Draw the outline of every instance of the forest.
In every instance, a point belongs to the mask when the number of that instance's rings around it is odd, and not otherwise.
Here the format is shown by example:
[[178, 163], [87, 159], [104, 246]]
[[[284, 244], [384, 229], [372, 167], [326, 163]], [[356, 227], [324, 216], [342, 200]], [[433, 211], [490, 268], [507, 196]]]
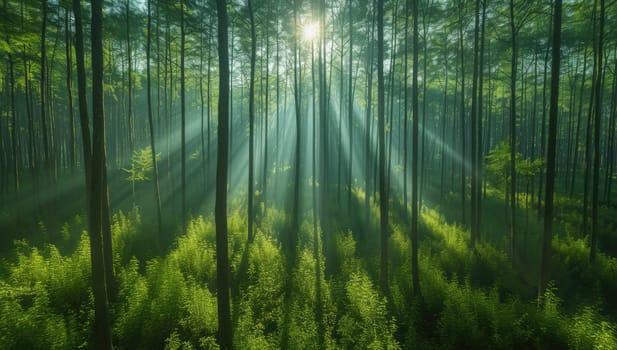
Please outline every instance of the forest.
[[617, 180], [617, 0], [178, 0], [2, 0], [0, 4], [0, 349], [617, 349], [617, 201], [613, 182]]

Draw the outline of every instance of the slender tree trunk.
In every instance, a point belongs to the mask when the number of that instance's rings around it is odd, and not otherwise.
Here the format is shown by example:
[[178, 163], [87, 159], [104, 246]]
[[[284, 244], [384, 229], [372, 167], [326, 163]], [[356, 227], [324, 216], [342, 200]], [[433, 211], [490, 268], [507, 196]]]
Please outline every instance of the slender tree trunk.
[[135, 128], [134, 123], [133, 104], [132, 63], [131, 35], [131, 31], [130, 6], [130, 2], [131, 1], [127, 0], [125, 4], [126, 18], [126, 25], [127, 55], [128, 64], [127, 67], [128, 71], [128, 75], [127, 79], [128, 83], [128, 125], [130, 153], [128, 154], [132, 154], [134, 150], [135, 140]]
[[[457, 88], [459, 83], [459, 76], [460, 70], [455, 60], [455, 72], [454, 93], [452, 114], [451, 137], [451, 147], [454, 149], [456, 141], [456, 121], [458, 109], [457, 108], [458, 104], [457, 100], [458, 96], [458, 92]], [[456, 165], [456, 157], [451, 157], [450, 168], [450, 184], [449, 189], [452, 190], [454, 189], [454, 181]]]
[[69, 10], [67, 7], [65, 14], [65, 34], [66, 50], [65, 54], [66, 58], [66, 73], [67, 95], [67, 100], [69, 116], [69, 163], [72, 170], [75, 170], [77, 165], [76, 153], [75, 126], [72, 89], [72, 66], [71, 43], [71, 38], [69, 24]]
[[551, 94], [549, 116], [549, 131], [547, 161], [546, 192], [544, 218], [544, 229], [539, 287], [538, 298], [542, 298], [546, 289], [549, 278], [552, 249], [553, 204], [553, 198], [555, 178], [555, 163], [557, 128], [559, 88], [560, 58], [561, 25], [562, 9], [562, 0], [556, 0], [554, 12], [552, 46], [551, 83]]
[[348, 120], [349, 146], [348, 155], [349, 159], [348, 182], [347, 211], [351, 214], [351, 202], [353, 182], [353, 123], [354, 113], [353, 100], [354, 100], [352, 88], [353, 84], [353, 75], [352, 71], [353, 65], [353, 11], [352, 13], [353, 5], [352, 0], [348, 1], [349, 6], [348, 11], [349, 49], [348, 74], [349, 74], [348, 87]]
[[[283, 300], [285, 313], [281, 338], [281, 348], [289, 348], [290, 336], [290, 325], [291, 317], [290, 313], [292, 300], [292, 291], [293, 285], [292, 272], [296, 264], [296, 250], [300, 225], [299, 221], [300, 189], [301, 143], [301, 87], [302, 81], [301, 72], [300, 53], [298, 43], [298, 39], [294, 36], [292, 45], [293, 57], [293, 75], [295, 119], [295, 133], [296, 131], [295, 154], [293, 159], [294, 177], [292, 184], [293, 190], [291, 220], [291, 226], [287, 236], [283, 242], [283, 248], [287, 263], [287, 276], [285, 279], [285, 286]], [[302, 6], [302, 0], [296, 0], [293, 4], [293, 23], [295, 28], [299, 27], [298, 15], [298, 11]]]
[[147, 85], [147, 108], [149, 127], [151, 152], [151, 156], [153, 168], [154, 183], [157, 211], [158, 237], [159, 241], [162, 236], [162, 214], [160, 193], [159, 184], [157, 158], [154, 129], [151, 95], [151, 65], [150, 67], [151, 49], [151, 0], [147, 0], [147, 32], [146, 55]]
[[511, 70], [510, 93], [511, 96], [510, 105], [509, 141], [510, 145], [510, 217], [510, 233], [511, 245], [510, 249], [511, 253], [512, 264], [516, 263], [516, 216], [516, 166], [516, 86], [517, 64], [518, 49], [517, 38], [517, 31], [514, 20], [514, 0], [510, 0], [510, 21], [512, 53], [511, 58]]
[[596, 73], [595, 98], [595, 112], [594, 135], [593, 179], [592, 198], [592, 224], [590, 248], [590, 261], [594, 263], [597, 253], [597, 244], [599, 232], [598, 228], [599, 196], [599, 183], [600, 161], [601, 156], [600, 152], [601, 138], [602, 104], [603, 59], [604, 32], [605, 20], [605, 0], [599, 0], [600, 6], [599, 31], [596, 48], [596, 60], [597, 64], [595, 69]]
[[[409, 10], [410, 0], [406, 0], [404, 12], [405, 20], [404, 37], [403, 80], [403, 104], [404, 102], [403, 113], [403, 158], [403, 206], [406, 214], [408, 203], [407, 182], [408, 164], [407, 166], [408, 154], [408, 109], [409, 105], [408, 82], [408, 59], [409, 49], [408, 45], [409, 27], [409, 17], [410, 15]], [[413, 172], [417, 172], [415, 168]], [[414, 22], [416, 19], [414, 16]], [[416, 68], [414, 65], [414, 71]], [[412, 250], [413, 248], [413, 242], [412, 244]]]
[[76, 62], [78, 85], [78, 99], [81, 133], [83, 148], [84, 166], [87, 188], [90, 188], [90, 175], [92, 166], [91, 162], [92, 148], [89, 127], [89, 121], [87, 101], [86, 91], [87, 87], [86, 82], [83, 32], [81, 12], [81, 2], [78, 0], [73, 0], [73, 11], [75, 23], [75, 42]]
[[[326, 214], [330, 212], [331, 205], [329, 195], [331, 191], [329, 168], [330, 155], [329, 154], [330, 146], [328, 121], [332, 118], [329, 107], [330, 103], [332, 71], [333, 64], [330, 61], [330, 66], [329, 77], [327, 73], [326, 50], [327, 38], [325, 34], [326, 24], [326, 0], [319, 0], [319, 32], [324, 33], [319, 36], [317, 53], [318, 57], [319, 97], [319, 105], [321, 141], [320, 153], [321, 157], [321, 175], [320, 179], [321, 195], [321, 219], [322, 237], [326, 237], [324, 244], [324, 255], [329, 257], [329, 253], [333, 248], [333, 236], [330, 232], [329, 222], [326, 219]], [[333, 42], [331, 39], [331, 48], [330, 57], [333, 57], [332, 53]], [[328, 265], [325, 266], [327, 272]]]
[[[231, 45], [230, 54], [230, 88], [229, 105], [229, 133], [230, 137], [229, 142], [229, 151], [232, 155], [232, 157], [228, 157], [228, 182], [231, 183], [232, 163], [232, 159], [234, 151], [234, 141], [233, 137], [234, 131], [233, 132], [234, 124], [234, 98], [233, 83], [234, 69], [233, 71], [234, 63], [235, 42], [234, 33], [234, 26], [231, 26], [230, 29]], [[242, 107], [242, 104], [239, 105]]]
[[484, 60], [484, 56], [486, 13], [486, 0], [482, 0], [482, 16], [481, 31], [478, 74], [478, 89], [477, 128], [477, 162], [476, 167], [478, 182], [476, 186], [476, 229], [476, 241], [480, 241], [482, 209], [482, 191], [484, 162], [483, 141], [483, 100]]
[[[292, 228], [289, 233], [288, 246], [288, 254], [289, 262], [293, 264], [295, 261], [295, 255], [298, 233], [300, 225], [299, 211], [300, 199], [300, 168], [302, 164], [301, 155], [301, 108], [302, 110], [301, 101], [302, 101], [301, 92], [302, 79], [301, 74], [301, 59], [297, 39], [293, 42], [294, 62], [294, 94], [296, 139], [294, 163], [294, 180], [293, 185], [294, 191], [293, 195]], [[297, 16], [297, 12], [299, 5], [296, 1], [294, 8], [294, 23], [298, 23]]]
[[396, 59], [398, 48], [398, 22], [399, 2], [398, 0], [394, 1], [393, 16], [394, 20], [392, 24], [393, 30], [392, 39], [389, 78], [388, 105], [389, 112], [387, 116], [389, 118], [385, 122], [387, 126], [386, 132], [387, 140], [387, 149], [386, 154], [387, 158], [385, 166], [386, 172], [385, 178], [386, 184], [386, 190], [388, 193], [388, 199], [391, 189], [390, 184], [392, 165], [392, 147], [394, 135], [393, 121], [394, 119], [394, 98], [395, 84], [394, 84], [396, 72]]
[[267, 191], [268, 173], [269, 167], [268, 152], [269, 148], [268, 144], [269, 118], [269, 96], [270, 98], [269, 90], [270, 85], [269, 74], [269, 57], [270, 53], [269, 38], [269, 34], [267, 28], [266, 29], [265, 37], [266, 43], [266, 49], [265, 76], [265, 80], [266, 84], [265, 89], [265, 95], [264, 132], [264, 141], [263, 152], [264, 156], [262, 188], [262, 192], [263, 212], [265, 216], [267, 205]]
[[[593, 117], [595, 98], [595, 89], [596, 81], [598, 78], [594, 68], [592, 79], [592, 84], [591, 93], [589, 99], [590, 101], [588, 106], [586, 127], [585, 146], [585, 161], [584, 168], [583, 191], [583, 214], [582, 235], [585, 236], [588, 232], [588, 219], [589, 205], [590, 179], [592, 171], [593, 149], [593, 135], [592, 131], [593, 125]], [[595, 30], [593, 30], [594, 34]]]
[[605, 184], [605, 200], [608, 206], [611, 206], [612, 185], [612, 181], [614, 165], [615, 141], [616, 136], [615, 133], [615, 128], [617, 116], [617, 59], [615, 62], [613, 81], [611, 104], [610, 113], [609, 127], [608, 131], [609, 135], [609, 141], [607, 146], [607, 150]]
[[473, 72], [472, 81], [472, 95], [471, 118], [471, 206], [471, 232], [470, 236], [471, 242], [471, 247], [475, 249], [475, 245], [478, 235], [478, 224], [477, 220], [478, 214], [478, 153], [478, 143], [477, 145], [478, 132], [477, 128], [478, 122], [478, 101], [481, 97], [481, 93], [478, 95], [478, 72], [479, 46], [480, 14], [480, 0], [476, 0], [475, 9], [474, 44]]
[[[204, 63], [204, 54], [203, 54], [205, 30], [204, 25], [204, 21], [203, 18], [200, 22], [200, 29], [199, 66], [199, 88], [200, 110], [200, 135], [201, 149], [200, 153], [201, 157], [201, 168], [203, 192], [203, 196], [207, 195], [207, 190], [206, 160], [206, 135], [204, 134], [205, 124], [205, 110], [210, 107], [205, 102], [203, 81], [204, 75], [203, 69]], [[202, 0], [201, 6], [205, 6], [204, 1]], [[208, 49], [209, 51], [209, 44]]]
[[343, 158], [343, 117], [344, 95], [344, 26], [345, 22], [341, 16], [340, 37], [340, 61], [339, 82], [339, 94], [338, 127], [338, 136], [337, 134], [338, 150], [337, 175], [337, 204], [340, 204], [340, 200], [342, 188], [342, 177], [341, 177]]
[[228, 254], [227, 209], [227, 178], [228, 150], [229, 98], [229, 91], [230, 87], [229, 74], [228, 37], [227, 30], [228, 26], [227, 1], [223, 0], [217, 0], [218, 34], [219, 72], [218, 135], [216, 190], [215, 211], [216, 242], [217, 278], [218, 339], [222, 350], [233, 350], [230, 304], [230, 270]]
[[371, 130], [372, 118], [371, 114], [372, 106], [373, 70], [373, 40], [375, 16], [373, 15], [371, 20], [372, 24], [368, 29], [370, 33], [367, 37], [367, 47], [368, 47], [366, 67], [367, 75], [367, 101], [365, 121], [365, 202], [365, 216], [370, 223], [370, 202], [371, 169], [372, 158], [371, 157], [372, 146]]
[[378, 89], [378, 122], [379, 174], [380, 217], [380, 242], [381, 246], [380, 267], [380, 286], [383, 293], [387, 296], [389, 295], [388, 274], [388, 193], [386, 180], [385, 157], [385, 112], [384, 79], [384, 0], [377, 0], [377, 67]]
[[441, 158], [441, 163], [440, 186], [440, 201], [442, 201], [444, 192], [445, 184], [445, 168], [446, 164], [445, 160], [446, 154], [445, 152], [446, 148], [446, 123], [448, 100], [447, 102], [448, 92], [448, 57], [449, 55], [447, 41], [443, 44], [445, 45], [444, 56], [444, 68], [445, 82], [444, 86], [443, 107], [443, 113], [441, 117]]
[[419, 174], [418, 163], [418, 131], [419, 125], [418, 102], [418, 53], [419, 49], [418, 40], [418, 0], [412, 0], [413, 24], [413, 62], [412, 85], [412, 112], [413, 116], [412, 125], [412, 167], [413, 171], [412, 178], [412, 196], [411, 243], [412, 260], [411, 264], [412, 274], [412, 288], [414, 296], [418, 297], [421, 295], [419, 281], [418, 254], [418, 246], [419, 242], [418, 237], [418, 178]]
[[256, 34], [253, 9], [252, 0], [247, 0], [247, 7], [249, 15], [251, 40], [250, 63], [249, 99], [249, 144], [248, 185], [248, 205], [247, 209], [248, 223], [248, 239], [249, 243], [253, 241], [254, 207], [253, 209], [254, 187], [254, 125], [255, 79], [256, 44]]
[[463, 30], [463, 20], [464, 2], [463, 0], [459, 0], [459, 41], [460, 49], [461, 71], [461, 103], [460, 118], [461, 126], [460, 124], [461, 132], [461, 184], [461, 221], [463, 225], [466, 225], [467, 216], [466, 211], [467, 204], [466, 203], [466, 131], [465, 124], [466, 110], [465, 87], [465, 60]]
[[[14, 66], [12, 56], [11, 54], [8, 55], [9, 71], [9, 77], [11, 106], [10, 108], [12, 128], [11, 129], [13, 166], [14, 178], [14, 189], [16, 194], [19, 194], [20, 190], [20, 149], [18, 136], [17, 132], [18, 128], [15, 95], [15, 89]], [[16, 207], [19, 214], [19, 199], [16, 204]]]
[[103, 28], [102, 0], [91, 0], [92, 12], [91, 32], [93, 84], [92, 92], [93, 110], [93, 153], [90, 189], [90, 247], [91, 251], [94, 304], [95, 314], [94, 319], [95, 335], [94, 342], [97, 349], [113, 349], [109, 316], [108, 293], [106, 286], [106, 276], [103, 249], [102, 215], [103, 197], [103, 192], [106, 186], [104, 182], [106, 169], [104, 161], [105, 145], [105, 131], [103, 105], [103, 47], [102, 32]]
[[[543, 75], [542, 101], [542, 105], [541, 146], [540, 156], [544, 158], [546, 151], [546, 121], [547, 113], [546, 108], [547, 78], [548, 66], [549, 50], [550, 52], [548, 45], [545, 52]], [[537, 200], [538, 215], [542, 214], [541, 213], [542, 201], [542, 196], [544, 181], [540, 181], [539, 186]], [[544, 175], [543, 174], [544, 168], [542, 167], [540, 171], [540, 178], [542, 179]]]
[[45, 171], [48, 177], [48, 181], [51, 181], [51, 163], [49, 147], [47, 117], [47, 107], [46, 100], [47, 92], [46, 85], [47, 81], [46, 64], [47, 66], [46, 57], [47, 59], [46, 46], [47, 18], [48, 6], [47, 0], [42, 0], [42, 15], [41, 38], [41, 52], [40, 69], [41, 73], [40, 82], [40, 106], [42, 134], [43, 138], [44, 162]]
[[[8, 63], [8, 73], [9, 77], [8, 86], [10, 98], [11, 141], [14, 183], [14, 190], [17, 196], [17, 200], [15, 206], [17, 215], [17, 223], [19, 223], [20, 202], [19, 198], [20, 188], [20, 145], [18, 135], [17, 113], [15, 95], [15, 81], [13, 56], [10, 52], [7, 53]], [[6, 37], [6, 44], [11, 47], [10, 35], [7, 32]], [[4, 11], [7, 12], [7, 0], [3, 0]], [[8, 167], [8, 161], [7, 163], [7, 169]]]
[[578, 151], [580, 131], [582, 122], [583, 101], [585, 81], [586, 81], [587, 59], [587, 46], [585, 46], [583, 62], [582, 78], [579, 93], [579, 100], [577, 118], [577, 123], [575, 135], [574, 146], [574, 159], [572, 165], [572, 170], [570, 186], [569, 194], [571, 198], [574, 193], [575, 182], [576, 176], [576, 171], [578, 167]]
[[187, 224], [187, 213], [186, 190], [186, 93], [185, 70], [185, 22], [184, 18], [185, 14], [185, 1], [183, 0], [180, 5], [180, 25], [181, 29], [180, 60], [180, 80], [181, 88], [180, 86], [181, 108], [181, 181], [182, 185], [181, 206], [182, 214], [181, 212], [183, 232], [186, 232]]
[[322, 292], [321, 282], [320, 237], [318, 227], [317, 193], [316, 189], [317, 183], [317, 168], [316, 156], [317, 148], [317, 142], [316, 123], [317, 117], [316, 112], [316, 90], [314, 54], [314, 43], [311, 43], [311, 67], [312, 89], [312, 176], [313, 180], [312, 187], [313, 227], [313, 256], [315, 260], [315, 277], [316, 299], [316, 318], [318, 326], [318, 343], [319, 349], [325, 349], [325, 329], [323, 317]]
[[[211, 164], [210, 158], [211, 152], [211, 125], [212, 107], [211, 80], [212, 56], [212, 32], [210, 32], [208, 39], [208, 52], [207, 75], [207, 138], [207, 149], [206, 164], [209, 170]], [[206, 185], [210, 185], [210, 176], [208, 176], [211, 171], [207, 170]]]
[[35, 188], [37, 185], [38, 177], [36, 169], [37, 164], [36, 149], [36, 144], [34, 138], [34, 119], [31, 98], [31, 84], [29, 74], [29, 65], [25, 47], [25, 45], [23, 51], [24, 75], [24, 86], [26, 111], [28, 124], [28, 166], [32, 174]]
[[[276, 96], [275, 100], [276, 102], [276, 116], [275, 149], [274, 153], [275, 161], [275, 176], [278, 176], [278, 169], [280, 161], [280, 155], [279, 153], [280, 149], [279, 145], [280, 141], [279, 137], [280, 129], [280, 112], [281, 108], [280, 101], [280, 82], [281, 78], [280, 69], [281, 62], [280, 39], [280, 34], [281, 30], [279, 21], [277, 21], [276, 38], [276, 93], [275, 91]], [[280, 1], [277, 1], [277, 15], [281, 15], [280, 5]], [[274, 198], [278, 198], [277, 197], [276, 185]], [[286, 110], [287, 107], [285, 103], [283, 106]]]
[[428, 52], [428, 20], [433, 1], [431, 0], [425, 6], [422, 17], [423, 33], [423, 63], [422, 92], [423, 99], [422, 102], [422, 124], [421, 156], [419, 170], [420, 168], [420, 176], [419, 194], [418, 201], [419, 209], [420, 211], [423, 200], [423, 195], [425, 188], [425, 173], [427, 168], [425, 160], [427, 153], [431, 154], [434, 152], [428, 152], [426, 145], [426, 136], [427, 100], [426, 96], [427, 88], [427, 84], [428, 76], [427, 72]]

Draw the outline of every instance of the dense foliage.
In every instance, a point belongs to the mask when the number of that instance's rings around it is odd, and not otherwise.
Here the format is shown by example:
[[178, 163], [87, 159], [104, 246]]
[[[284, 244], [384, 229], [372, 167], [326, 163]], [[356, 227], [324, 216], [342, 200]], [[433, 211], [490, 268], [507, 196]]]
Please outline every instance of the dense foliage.
[[[613, 311], [616, 306], [609, 296], [616, 291], [617, 260], [603, 255], [593, 266], [588, 262], [585, 243], [570, 233], [554, 240], [556, 278], [553, 286], [546, 292], [544, 302], [540, 307], [533, 296], [534, 278], [512, 269], [506, 254], [488, 244], [480, 244], [475, 252], [468, 249], [467, 243], [469, 232], [448, 222], [434, 210], [423, 211], [421, 224], [427, 235], [420, 248], [420, 266], [424, 299], [420, 302], [409, 298], [409, 241], [401, 222], [396, 224], [391, 240], [393, 275], [391, 305], [377, 289], [372, 277], [377, 272], [375, 251], [364, 253], [356, 245], [366, 243], [359, 232], [336, 232], [332, 254], [338, 265], [319, 284], [324, 317], [321, 331], [315, 316], [317, 304], [315, 265], [309, 221], [304, 222], [297, 261], [291, 269], [286, 263], [278, 239], [286, 217], [282, 211], [270, 209], [261, 218], [254, 242], [247, 247], [245, 241], [246, 217], [236, 210], [230, 217], [230, 257], [235, 277], [246, 257], [248, 268], [233, 301], [234, 344], [241, 349], [280, 349], [283, 328], [289, 328], [292, 349], [318, 348], [318, 332], [324, 331], [326, 348], [392, 349], [413, 347], [430, 348], [536, 348], [611, 349], [617, 347], [617, 330]], [[217, 324], [214, 246], [214, 225], [211, 217], [197, 217], [191, 220], [186, 233], [178, 237], [172, 247], [164, 256], [141, 260], [132, 254], [141, 252], [149, 234], [143, 227], [139, 211], [137, 207], [127, 214], [119, 212], [113, 217], [113, 231], [118, 293], [111, 305], [115, 346], [121, 349], [215, 349]], [[63, 227], [64, 240], [78, 242], [73, 252], [62, 253], [52, 243], [38, 248], [18, 240], [10, 258], [3, 260], [0, 286], [1, 324], [0, 340], [7, 349], [42, 348], [64, 349], [86, 347], [92, 331], [92, 296], [89, 285], [89, 244], [81, 219], [77, 216]], [[285, 303], [283, 294], [287, 277], [291, 280], [292, 298]]]

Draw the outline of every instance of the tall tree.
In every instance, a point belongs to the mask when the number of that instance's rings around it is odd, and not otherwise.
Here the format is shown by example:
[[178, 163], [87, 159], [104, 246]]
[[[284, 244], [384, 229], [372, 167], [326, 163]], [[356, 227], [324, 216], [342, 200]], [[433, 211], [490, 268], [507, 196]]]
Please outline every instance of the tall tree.
[[595, 89], [595, 106], [594, 140], [593, 173], [592, 202], [592, 224], [590, 248], [590, 261], [594, 263], [597, 253], [598, 227], [599, 195], [599, 182], [600, 160], [601, 156], [600, 152], [601, 138], [602, 104], [603, 70], [603, 53], [604, 37], [605, 15], [605, 0], [599, 0], [600, 4], [599, 25], [599, 32], [595, 47], [596, 77], [594, 89]]
[[412, 270], [412, 289], [415, 296], [420, 296], [419, 274], [418, 261], [418, 178], [419, 172], [418, 163], [418, 131], [419, 125], [418, 102], [418, 53], [419, 49], [418, 40], [418, 0], [412, 0], [413, 24], [413, 62], [412, 85], [412, 112], [413, 116], [412, 127], [412, 167], [413, 171], [412, 178], [412, 199], [411, 244], [412, 260], [411, 264]]
[[388, 290], [388, 191], [386, 187], [385, 150], [385, 116], [384, 59], [384, 0], [377, 0], [377, 68], [378, 90], [378, 126], [379, 170], [379, 185], [380, 207], [380, 242], [381, 246], [380, 265], [380, 286], [382, 291], [385, 295], [389, 295]]
[[185, 8], [186, 4], [184, 0], [180, 2], [180, 28], [181, 32], [180, 55], [180, 92], [181, 102], [180, 100], [181, 108], [181, 186], [182, 190], [181, 198], [182, 222], [183, 232], [186, 232], [187, 223], [186, 188], [186, 92], [185, 69], [185, 35], [186, 37], [185, 28]]
[[[10, 103], [10, 115], [12, 127], [11, 128], [11, 139], [14, 182], [14, 192], [18, 195], [17, 199], [16, 208], [19, 208], [20, 177], [19, 144], [18, 136], [16, 103], [15, 94], [15, 83], [14, 64], [12, 52], [10, 50], [7, 52], [8, 64], [9, 85]], [[11, 47], [11, 42], [9, 33], [6, 33], [6, 38], [5, 38], [7, 46]], [[3, 0], [3, 7], [6, 14], [7, 12], [7, 0]], [[19, 220], [19, 211], [17, 217]]]
[[[247, 210], [248, 222], [248, 241], [252, 242], [253, 238], [254, 210], [253, 206], [254, 192], [254, 129], [255, 81], [256, 42], [256, 33], [252, 0], [247, 0], [247, 8], [249, 16], [251, 41], [250, 62], [249, 95], [249, 141], [248, 188], [248, 206]], [[264, 177], [264, 183], [266, 180]]]
[[266, 27], [265, 36], [266, 45], [265, 56], [265, 95], [264, 130], [263, 160], [263, 169], [262, 192], [263, 212], [266, 213], [267, 203], [267, 188], [269, 164], [268, 152], [269, 148], [268, 143], [269, 120], [270, 88], [269, 68], [270, 62], [269, 60], [270, 56], [270, 44], [268, 27]]
[[615, 161], [614, 157], [615, 151], [615, 146], [616, 130], [615, 130], [617, 115], [617, 60], [615, 60], [613, 70], [615, 73], [613, 80], [609, 123], [608, 134], [607, 150], [605, 179], [604, 192], [605, 200], [610, 207], [611, 204], [612, 184], [614, 169], [614, 165]]
[[[300, 168], [302, 164], [301, 157], [301, 109], [302, 93], [301, 58], [297, 38], [294, 37], [293, 44], [294, 64], [293, 71], [294, 95], [295, 117], [295, 126], [296, 138], [294, 164], [293, 198], [292, 211], [292, 227], [289, 234], [288, 242], [288, 259], [292, 264], [295, 260], [295, 253], [298, 233], [300, 224], [299, 220], [300, 188]], [[294, 5], [293, 13], [294, 23], [298, 28], [298, 11], [301, 7], [302, 0], [295, 0]]]
[[127, 115], [128, 125], [128, 139], [131, 154], [134, 150], [135, 140], [135, 127], [133, 105], [133, 69], [131, 37], [131, 17], [130, 0], [126, 0], [125, 5], [125, 15], [127, 55], [127, 65], [128, 97], [127, 101], [128, 107]]
[[95, 332], [95, 337], [94, 341], [97, 349], [113, 349], [109, 315], [108, 295], [103, 247], [103, 218], [104, 190], [106, 193], [106, 176], [102, 175], [106, 172], [105, 157], [105, 128], [103, 104], [103, 23], [102, 0], [91, 0], [92, 21], [91, 19], [92, 66], [93, 140], [92, 164], [89, 202], [91, 263], [95, 316], [94, 320]]
[[316, 160], [317, 154], [317, 134], [316, 83], [315, 74], [314, 43], [312, 40], [311, 45], [311, 68], [312, 90], [312, 176], [313, 180], [312, 187], [313, 243], [313, 256], [315, 260], [315, 279], [316, 301], [316, 308], [315, 312], [318, 325], [317, 329], [318, 335], [318, 343], [319, 349], [325, 349], [325, 330], [323, 312], [321, 274], [320, 236], [318, 227], [317, 192], [317, 164]]
[[347, 208], [348, 212], [351, 213], [351, 200], [353, 180], [353, 174], [352, 176], [353, 168], [353, 118], [354, 112], [353, 105], [353, 76], [352, 72], [353, 62], [353, 11], [353, 4], [352, 0], [348, 0], [348, 19], [349, 41], [348, 71], [349, 78], [348, 83], [348, 127], [349, 139], [348, 156], [349, 160], [348, 177]]
[[461, 93], [460, 91], [461, 98], [460, 109], [461, 149], [461, 222], [465, 226], [467, 217], [466, 210], [467, 206], [466, 191], [466, 166], [467, 168], [466, 159], [466, 127], [465, 129], [466, 121], [465, 74], [465, 62], [464, 29], [464, 18], [465, 0], [458, 0], [458, 7], [459, 31], [459, 52], [461, 64], [460, 70], [461, 74]]
[[151, 38], [152, 34], [151, 19], [151, 0], [147, 0], [147, 30], [146, 55], [147, 95], [147, 109], [149, 129], [151, 153], [151, 157], [153, 168], [153, 172], [157, 212], [158, 235], [158, 239], [160, 239], [162, 235], [162, 214], [160, 193], [156, 152], [153, 117], [152, 104], [151, 81], [151, 66], [150, 62], [151, 56]]
[[69, 25], [70, 10], [66, 7], [65, 14], [65, 40], [66, 72], [67, 99], [69, 118], [70, 125], [69, 126], [69, 162], [70, 166], [73, 170], [76, 169], [77, 163], [76, 155], [75, 126], [75, 122], [73, 105], [72, 68], [71, 39], [71, 33]]
[[518, 37], [518, 29], [515, 23], [515, 9], [514, 0], [509, 0], [509, 9], [510, 13], [509, 20], [511, 39], [511, 54], [510, 93], [510, 108], [509, 131], [510, 157], [510, 199], [510, 249], [512, 264], [514, 264], [516, 260], [516, 196], [516, 91], [517, 71], [518, 45], [517, 41]]
[[405, 19], [404, 30], [405, 34], [404, 39], [403, 75], [403, 119], [404, 117], [403, 126], [403, 205], [406, 212], [407, 210], [408, 197], [407, 193], [408, 151], [408, 102], [409, 98], [408, 89], [408, 57], [409, 51], [408, 47], [409, 25], [409, 7], [410, 0], [406, 0], [405, 3], [404, 15]]
[[551, 93], [549, 115], [549, 128], [547, 158], [546, 183], [544, 221], [544, 228], [542, 248], [542, 255], [538, 296], [540, 299], [544, 294], [549, 278], [552, 249], [553, 211], [554, 184], [555, 182], [555, 164], [557, 129], [559, 88], [561, 29], [562, 5], [562, 0], [555, 0], [552, 36]]
[[228, 162], [229, 93], [230, 85], [229, 76], [228, 29], [227, 0], [217, 0], [219, 72], [219, 87], [217, 145], [217, 165], [215, 211], [216, 241], [217, 285], [218, 332], [220, 345], [223, 350], [233, 350], [230, 304], [230, 270], [228, 252], [227, 209], [227, 168]]
[[478, 183], [476, 189], [476, 202], [477, 207], [476, 212], [476, 226], [477, 228], [476, 241], [480, 241], [481, 224], [482, 202], [483, 165], [484, 163], [483, 140], [483, 101], [484, 63], [485, 37], [486, 15], [487, 0], [482, 0], [482, 16], [479, 59], [478, 93], [477, 124], [477, 164], [476, 162], [477, 169]]
[[[201, 157], [201, 168], [203, 192], [204, 196], [207, 191], [208, 181], [207, 182], [206, 157], [207, 159], [206, 150], [206, 135], [204, 134], [205, 128], [205, 111], [210, 108], [209, 103], [206, 104], [204, 93], [204, 83], [203, 85], [204, 74], [203, 70], [204, 66], [204, 46], [206, 46], [204, 42], [205, 29], [204, 25], [205, 19], [200, 20], [199, 49], [199, 87], [200, 109], [200, 133], [201, 149], [200, 153]], [[208, 55], [210, 55], [210, 48], [209, 35], [208, 38]], [[205, 7], [205, 1], [202, 0], [200, 5]], [[208, 65], [208, 75], [210, 68]], [[210, 148], [208, 144], [208, 151]], [[208, 83], [209, 85], [209, 78]]]
[[366, 59], [367, 89], [366, 93], [367, 97], [365, 121], [365, 204], [365, 217], [370, 220], [370, 186], [372, 177], [371, 174], [371, 150], [372, 152], [371, 131], [372, 118], [371, 113], [372, 109], [373, 81], [373, 70], [374, 66], [373, 59], [373, 48], [375, 16], [374, 11], [370, 11], [370, 22], [367, 26], [367, 55]]
[[81, 2], [78, 0], [73, 0], [73, 12], [75, 24], [75, 46], [78, 89], [78, 104], [81, 130], [82, 144], [84, 163], [84, 169], [86, 181], [86, 187], [90, 188], [91, 171], [92, 163], [91, 158], [92, 154], [91, 135], [90, 136], [88, 109], [86, 92], [87, 87], [86, 82], [83, 31], [81, 12]]
[[43, 138], [44, 164], [45, 169], [51, 181], [51, 158], [50, 154], [48, 137], [47, 110], [48, 106], [46, 101], [47, 93], [47, 83], [48, 79], [46, 75], [47, 56], [46, 49], [47, 18], [48, 12], [48, 4], [47, 0], [43, 0], [41, 3], [42, 9], [41, 41], [40, 46], [41, 51], [40, 70], [41, 74], [40, 81], [40, 113]]
[[471, 246], [475, 247], [478, 234], [478, 200], [478, 152], [477, 154], [478, 145], [477, 141], [478, 135], [478, 99], [481, 98], [481, 94], [478, 94], [478, 68], [479, 51], [480, 9], [480, 0], [476, 0], [475, 4], [474, 49], [472, 84], [472, 94], [471, 117], [471, 205], [471, 231], [470, 235], [471, 241]]
[[[546, 119], [547, 115], [546, 110], [546, 104], [547, 78], [549, 55], [550, 48], [547, 46], [545, 53], [543, 74], [542, 93], [542, 111], [540, 151], [540, 156], [545, 157], [546, 149]], [[537, 209], [541, 208], [542, 200], [542, 195], [543, 191], [544, 181], [539, 181], [539, 184], [537, 200]], [[540, 178], [543, 178], [543, 174], [544, 168], [542, 167], [540, 171]], [[579, 108], [582, 108], [582, 102], [579, 106]], [[540, 210], [538, 210], [538, 214], [540, 215]], [[587, 69], [583, 69], [584, 72]], [[579, 110], [579, 114], [580, 112], [583, 110]], [[584, 76], [583, 79], [584, 82]]]

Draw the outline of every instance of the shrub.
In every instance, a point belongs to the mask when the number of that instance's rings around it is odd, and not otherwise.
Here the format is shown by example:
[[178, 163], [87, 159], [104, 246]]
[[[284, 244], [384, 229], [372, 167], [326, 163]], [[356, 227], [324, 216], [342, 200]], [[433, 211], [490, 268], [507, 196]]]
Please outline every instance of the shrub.
[[215, 250], [213, 243], [210, 239], [214, 240], [214, 225], [210, 222], [206, 223], [203, 217], [199, 217], [190, 221], [185, 235], [179, 237], [176, 242], [176, 248], [168, 254], [168, 258], [171, 264], [178, 267], [185, 278], [192, 278], [201, 283], [212, 282], [215, 280], [216, 271]]
[[362, 273], [352, 273], [345, 287], [346, 291], [346, 307], [343, 316], [339, 319], [337, 330], [340, 335], [340, 339], [341, 345], [346, 348], [379, 349], [398, 349], [399, 345], [394, 338], [394, 333], [396, 329], [396, 324], [394, 319], [388, 317], [385, 298], [379, 296], [378, 292], [374, 288], [372, 283], [366, 274]]

